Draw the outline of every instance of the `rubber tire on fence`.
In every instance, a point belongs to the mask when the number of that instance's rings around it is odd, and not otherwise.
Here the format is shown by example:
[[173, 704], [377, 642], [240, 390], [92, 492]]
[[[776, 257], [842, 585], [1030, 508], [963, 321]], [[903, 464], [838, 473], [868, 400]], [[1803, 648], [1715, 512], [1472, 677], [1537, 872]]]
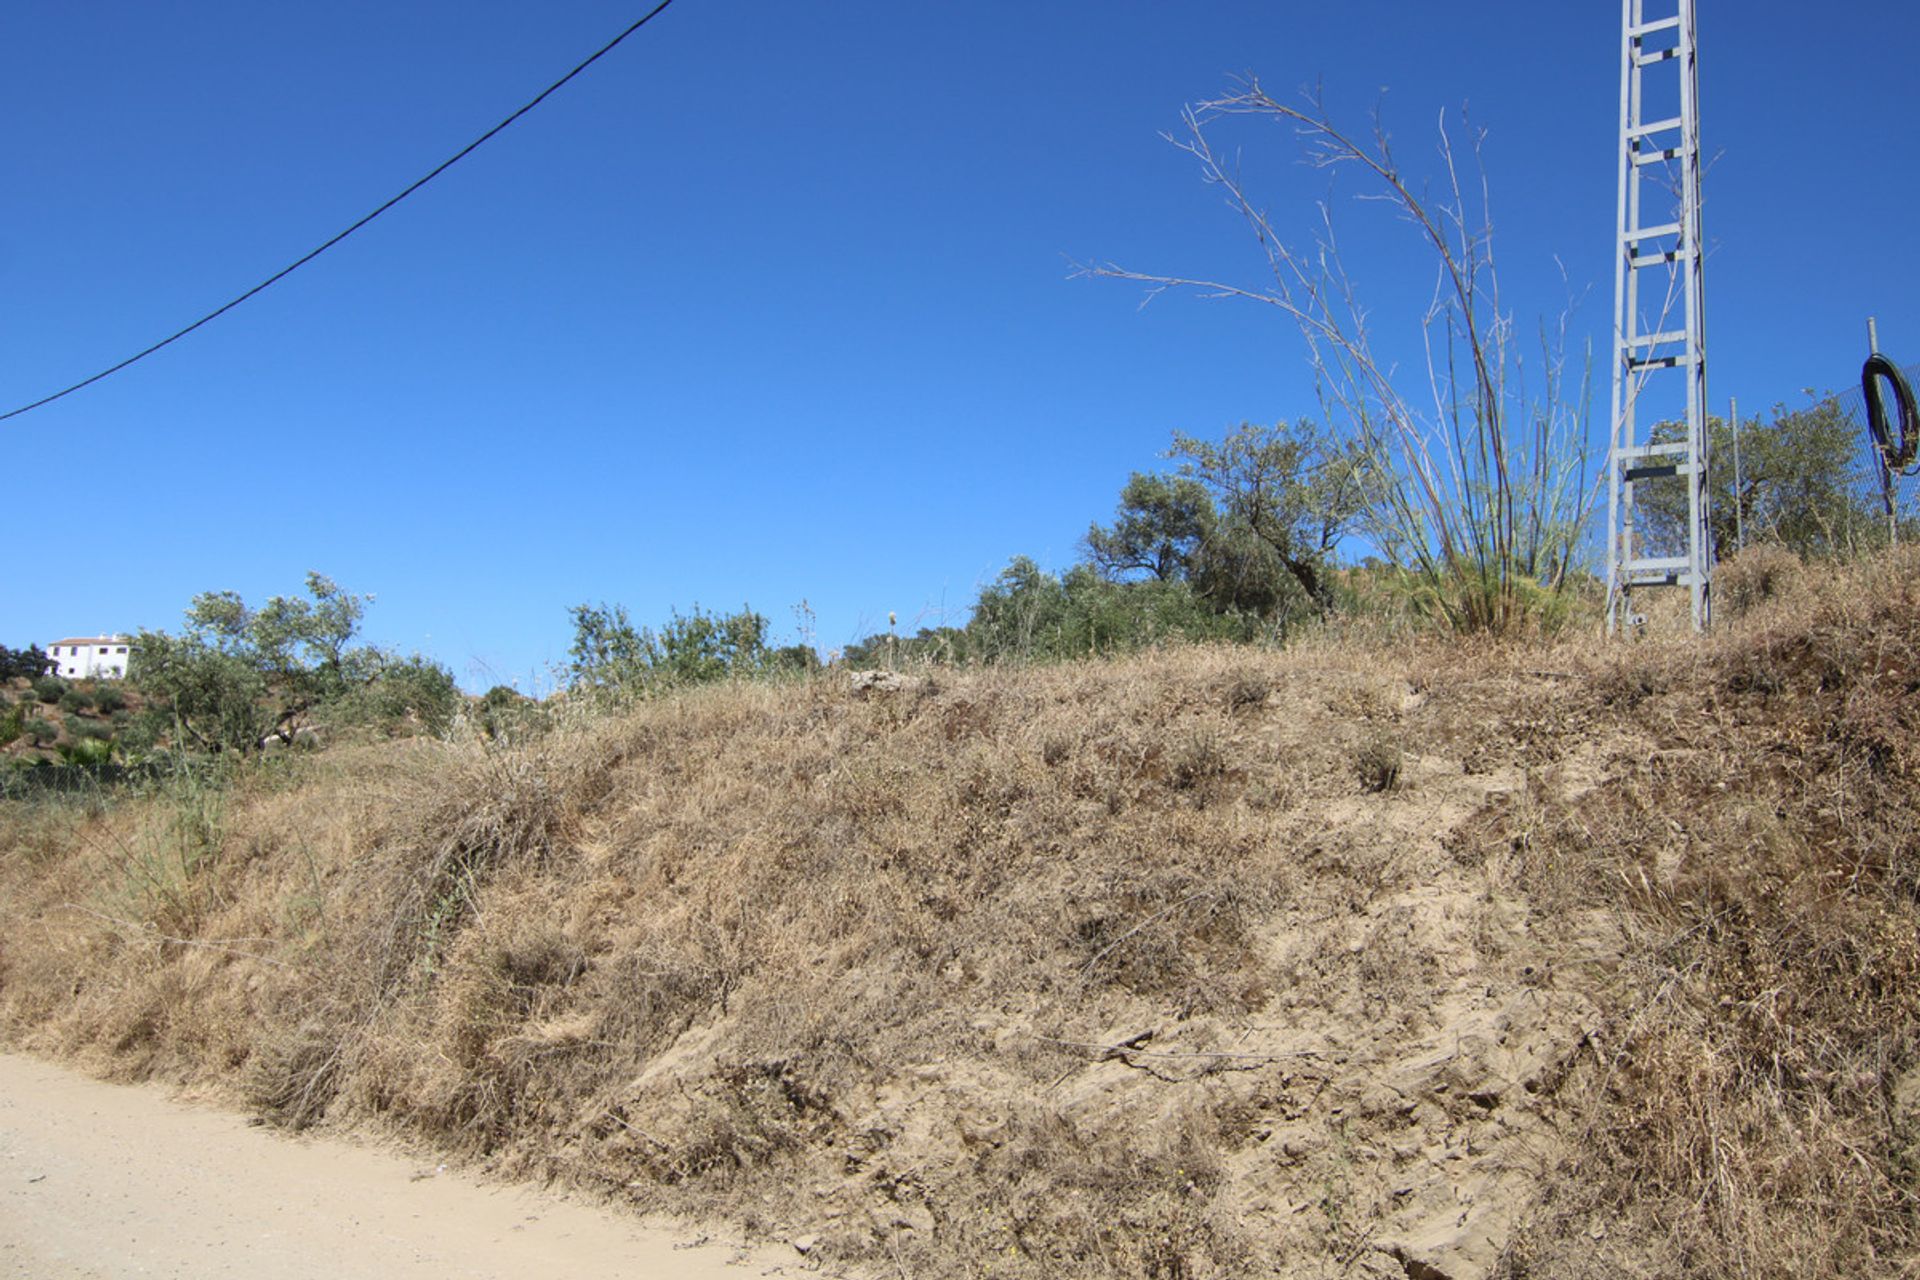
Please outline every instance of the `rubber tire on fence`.
[[[1869, 430], [1890, 471], [1904, 472], [1913, 465], [1920, 446], [1920, 408], [1916, 407], [1915, 395], [1903, 372], [1885, 356], [1875, 353], [1864, 364], [1861, 377]], [[1889, 428], [1887, 409], [1881, 394], [1880, 379], [1886, 379], [1893, 387], [1900, 420], [1900, 440], [1898, 450], [1894, 448]]]

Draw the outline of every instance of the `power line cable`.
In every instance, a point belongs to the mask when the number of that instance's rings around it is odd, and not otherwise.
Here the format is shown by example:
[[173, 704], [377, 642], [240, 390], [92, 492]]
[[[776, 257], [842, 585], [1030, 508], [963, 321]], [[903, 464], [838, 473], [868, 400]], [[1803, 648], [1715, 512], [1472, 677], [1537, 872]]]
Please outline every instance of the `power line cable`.
[[0, 421], [11, 419], [61, 399], [121, 371], [159, 351], [246, 302], [359, 231], [409, 197], [537, 107], [541, 103], [666, 10], [674, 0], [659, 0], [658, 4], [514, 112], [382, 204], [317, 247], [214, 310], [133, 355], [93, 375], [42, 398], [0, 414]]

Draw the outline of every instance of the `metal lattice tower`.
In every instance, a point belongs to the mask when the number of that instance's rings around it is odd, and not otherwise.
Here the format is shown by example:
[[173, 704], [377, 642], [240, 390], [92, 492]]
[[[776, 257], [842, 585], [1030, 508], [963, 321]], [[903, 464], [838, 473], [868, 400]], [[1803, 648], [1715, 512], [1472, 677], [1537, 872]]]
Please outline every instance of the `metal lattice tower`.
[[[1707, 407], [1695, 0], [1623, 0], [1621, 114], [1611, 443], [1609, 460], [1608, 631], [1639, 621], [1631, 603], [1635, 590], [1656, 585], [1689, 588], [1693, 628], [1702, 631], [1709, 624], [1712, 553], [1709, 526]], [[1672, 543], [1647, 554], [1635, 525], [1636, 487], [1659, 481], [1686, 486], [1686, 529], [1667, 532]], [[1654, 376], [1675, 369], [1684, 374], [1684, 411], [1680, 412], [1679, 380]], [[1652, 423], [1685, 424], [1655, 440]]]

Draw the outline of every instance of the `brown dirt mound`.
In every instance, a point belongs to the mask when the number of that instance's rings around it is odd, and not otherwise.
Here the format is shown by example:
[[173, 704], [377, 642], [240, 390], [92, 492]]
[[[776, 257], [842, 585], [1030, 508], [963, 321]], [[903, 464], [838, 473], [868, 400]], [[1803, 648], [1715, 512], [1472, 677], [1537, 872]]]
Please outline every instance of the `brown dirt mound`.
[[163, 794], [91, 814], [22, 806], [0, 836], [0, 1025], [9, 1041], [230, 1096], [288, 1124], [370, 1125], [410, 1134], [504, 1172], [558, 1177], [656, 1208], [730, 1217], [765, 1235], [809, 1239], [808, 1261], [922, 1276], [1530, 1276], [1880, 1274], [1913, 1256], [1915, 884], [1910, 790], [1920, 561], [1896, 558], [1828, 586], [1775, 563], [1741, 589], [1742, 616], [1709, 643], [1301, 646], [1282, 654], [1203, 649], [1043, 670], [944, 673], [857, 697], [835, 680], [689, 694], [508, 748], [474, 742], [347, 749], [282, 763], [221, 795]]

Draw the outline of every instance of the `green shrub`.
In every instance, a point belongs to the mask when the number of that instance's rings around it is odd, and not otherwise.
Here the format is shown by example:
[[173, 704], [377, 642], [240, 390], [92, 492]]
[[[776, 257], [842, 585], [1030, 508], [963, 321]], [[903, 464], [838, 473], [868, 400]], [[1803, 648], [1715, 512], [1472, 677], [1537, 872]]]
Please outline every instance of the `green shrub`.
[[69, 685], [60, 695], [59, 704], [65, 711], [76, 712], [91, 710], [95, 704], [94, 696], [87, 690], [77, 685]]
[[575, 629], [570, 668], [576, 688], [639, 691], [691, 685], [764, 674], [769, 666], [768, 619], [746, 607], [731, 616], [708, 612], [696, 605], [688, 615], [675, 610], [659, 629], [633, 626], [623, 605], [579, 605], [570, 610]]
[[414, 726], [438, 736], [448, 728], [461, 700], [452, 672], [439, 663], [417, 654], [403, 659], [380, 654], [378, 670], [366, 684], [346, 690], [313, 710], [317, 722], [335, 726], [365, 725], [378, 727], [390, 733], [404, 733]]
[[70, 744], [59, 746], [58, 752], [63, 764], [94, 769], [110, 764], [113, 754], [113, 745], [110, 740], [97, 737], [80, 737]]
[[126, 695], [120, 688], [110, 683], [101, 685], [94, 691], [93, 700], [95, 708], [102, 713], [111, 714], [120, 710], [127, 705]]
[[1028, 557], [1016, 557], [994, 582], [982, 590], [963, 634], [963, 657], [986, 662], [1067, 659], [1114, 655], [1179, 641], [1251, 641], [1276, 635], [1284, 619], [1264, 621], [1253, 613], [1217, 609], [1200, 597], [1190, 582], [1178, 579], [1117, 582], [1103, 577], [1088, 565], [1077, 565], [1061, 577], [1045, 572]]
[[173, 727], [172, 717], [163, 708], [149, 707], [138, 713], [118, 712], [114, 718], [116, 737], [122, 749], [130, 755], [141, 755], [151, 751], [167, 738]]
[[26, 720], [24, 727], [25, 734], [37, 746], [43, 746], [57, 738], [59, 729], [51, 722], [39, 717], [34, 717]]
[[76, 741], [84, 739], [106, 739], [112, 736], [111, 726], [104, 722], [68, 714], [64, 719], [65, 728], [68, 736]]
[[47, 675], [35, 679], [32, 684], [32, 692], [41, 703], [52, 704], [59, 702], [69, 687], [67, 681], [57, 676]]

